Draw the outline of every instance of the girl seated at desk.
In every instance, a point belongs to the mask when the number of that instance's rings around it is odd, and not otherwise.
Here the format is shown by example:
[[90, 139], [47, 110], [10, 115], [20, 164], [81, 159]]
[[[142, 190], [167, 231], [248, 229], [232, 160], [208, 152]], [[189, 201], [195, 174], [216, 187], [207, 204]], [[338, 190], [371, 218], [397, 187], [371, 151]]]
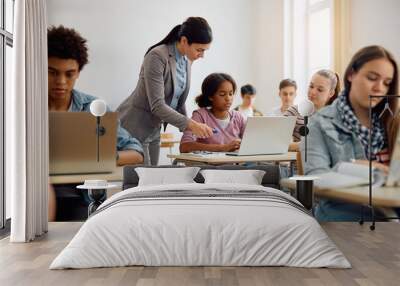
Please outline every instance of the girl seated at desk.
[[[316, 72], [312, 77], [309, 84], [307, 96], [309, 100], [313, 103], [315, 112], [324, 107], [331, 104], [337, 97], [339, 93], [340, 89], [340, 83], [339, 76], [334, 72], [330, 70], [324, 69]], [[297, 121], [293, 133], [293, 141], [298, 142], [301, 140], [300, 127], [304, 125], [304, 118], [299, 113], [297, 105], [293, 105], [288, 108], [283, 114], [285, 116], [297, 116]], [[296, 150], [297, 144], [291, 144], [290, 149]]]
[[230, 75], [222, 73], [213, 73], [206, 77], [202, 84], [201, 90], [202, 94], [196, 97], [196, 102], [200, 108], [193, 112], [192, 119], [195, 121], [206, 124], [213, 129], [213, 136], [206, 138], [201, 138], [197, 137], [189, 130], [185, 131], [182, 137], [180, 145], [180, 152], [183, 153], [198, 151], [227, 152], [239, 149], [245, 126], [245, 118], [238, 112], [230, 109], [236, 89], [236, 83]]
[[[385, 48], [378, 46], [369, 46], [362, 49], [355, 54], [349, 64], [344, 75], [344, 90], [336, 100], [329, 106], [321, 110], [310, 119], [308, 140], [308, 158], [307, 163], [302, 162], [307, 175], [329, 172], [339, 163], [345, 161], [351, 161], [362, 164], [368, 164], [369, 129], [372, 128], [372, 154], [373, 166], [387, 172], [390, 159], [393, 149], [394, 139], [398, 131], [394, 126], [398, 123], [398, 119], [393, 120], [393, 116], [398, 116], [398, 99], [394, 97], [388, 98], [375, 98], [371, 99], [372, 115], [372, 122], [370, 126], [369, 115], [369, 95], [398, 95], [398, 66], [392, 55]], [[360, 219], [361, 205], [346, 203], [329, 199], [320, 199], [315, 212], [317, 219], [324, 221], [356, 221]], [[304, 155], [304, 144], [301, 144], [302, 155]]]

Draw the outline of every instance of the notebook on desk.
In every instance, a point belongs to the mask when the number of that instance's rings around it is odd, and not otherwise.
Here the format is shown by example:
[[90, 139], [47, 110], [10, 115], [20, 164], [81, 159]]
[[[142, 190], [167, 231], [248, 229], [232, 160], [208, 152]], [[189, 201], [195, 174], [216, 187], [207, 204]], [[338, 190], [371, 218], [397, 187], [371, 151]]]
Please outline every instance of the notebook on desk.
[[296, 117], [292, 116], [290, 117], [276, 116], [278, 117], [249, 117], [247, 120], [246, 126], [239, 150], [235, 152], [229, 152], [225, 155], [239, 156], [260, 155], [282, 154], [288, 152], [289, 145], [292, 140], [292, 134], [296, 121]]
[[[369, 165], [363, 165], [355, 163], [341, 162], [337, 166], [335, 171], [319, 174], [317, 176], [318, 178], [314, 185], [320, 188], [334, 189], [347, 188], [359, 186], [365, 186], [369, 184]], [[398, 132], [390, 163], [389, 172], [387, 176], [380, 170], [376, 168], [372, 168], [372, 187], [375, 188], [383, 186], [383, 185], [389, 187], [400, 186], [400, 132]]]
[[101, 118], [100, 125], [105, 128], [105, 134], [99, 137], [99, 162], [97, 159], [96, 118], [91, 114], [87, 112], [49, 112], [49, 175], [74, 174], [101, 173], [110, 173], [114, 171], [116, 167], [117, 112], [108, 112]]

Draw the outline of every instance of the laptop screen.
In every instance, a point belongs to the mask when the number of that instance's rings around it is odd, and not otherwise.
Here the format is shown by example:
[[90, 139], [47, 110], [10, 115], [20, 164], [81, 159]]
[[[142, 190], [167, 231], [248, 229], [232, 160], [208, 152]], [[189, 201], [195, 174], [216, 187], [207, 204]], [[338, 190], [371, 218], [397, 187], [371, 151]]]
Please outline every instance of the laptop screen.
[[282, 154], [288, 152], [289, 145], [292, 139], [292, 134], [296, 121], [296, 117], [286, 117], [280, 116], [274, 117], [271, 116], [267, 117], [248, 117], [240, 148], [237, 152], [228, 152], [227, 155], [238, 155], [242, 156], [253, 155]]

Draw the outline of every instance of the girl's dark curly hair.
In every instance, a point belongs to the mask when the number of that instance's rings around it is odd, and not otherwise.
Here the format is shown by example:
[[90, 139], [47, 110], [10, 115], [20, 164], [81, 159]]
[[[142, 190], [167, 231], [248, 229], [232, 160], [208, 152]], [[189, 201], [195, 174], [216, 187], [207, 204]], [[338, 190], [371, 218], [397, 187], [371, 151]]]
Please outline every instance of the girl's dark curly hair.
[[86, 44], [87, 40], [82, 37], [78, 32], [73, 29], [65, 27], [61, 25], [57, 27], [52, 26], [48, 30], [48, 58], [54, 57], [64, 59], [73, 59], [77, 61], [79, 66], [79, 70], [80, 72], [88, 62], [88, 49]]
[[211, 107], [212, 105], [210, 98], [214, 96], [218, 89], [221, 84], [226, 81], [230, 82], [232, 84], [234, 94], [236, 91], [236, 83], [233, 78], [229, 75], [224, 73], [212, 73], [205, 78], [202, 84], [201, 89], [202, 93], [198, 96], [195, 99], [195, 101], [199, 107]]

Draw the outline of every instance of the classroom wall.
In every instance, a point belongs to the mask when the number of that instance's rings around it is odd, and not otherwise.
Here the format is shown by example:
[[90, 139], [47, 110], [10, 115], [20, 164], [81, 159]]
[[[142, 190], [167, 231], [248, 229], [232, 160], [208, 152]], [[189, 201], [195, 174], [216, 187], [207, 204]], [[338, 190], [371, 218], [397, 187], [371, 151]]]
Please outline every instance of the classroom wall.
[[[188, 111], [192, 110], [196, 107], [193, 102], [194, 97], [199, 93], [202, 80], [211, 72], [226, 72], [231, 74], [240, 85], [250, 82], [257, 86], [261, 94], [267, 94], [272, 82], [279, 78], [282, 70], [278, 54], [282, 47], [282, 40], [280, 35], [281, 17], [280, 1], [242, 0], [205, 0], [201, 2], [177, 0], [167, 1], [151, 0], [147, 1], [131, 0], [110, 1], [106, 0], [50, 0], [48, 4], [49, 25], [63, 24], [77, 29], [87, 38], [90, 51], [90, 64], [84, 68], [76, 87], [106, 100], [112, 108], [116, 108], [122, 100], [130, 94], [135, 86], [144, 54], [147, 48], [165, 36], [173, 26], [183, 21], [190, 15], [203, 16], [208, 20], [213, 30], [214, 40], [204, 59], [193, 63], [192, 84], [188, 102]], [[266, 97], [259, 101], [265, 108], [269, 102]]]
[[[194, 63], [192, 71], [192, 84], [187, 103], [189, 114], [195, 109], [194, 98], [200, 91], [201, 83], [205, 76], [212, 72], [226, 72], [231, 74], [237, 82], [238, 86], [248, 83], [254, 84], [258, 91], [256, 104], [259, 109], [266, 111], [280, 103], [277, 94], [277, 86], [283, 77], [284, 59], [283, 26], [283, 0], [204, 0], [200, 2], [192, 0], [171, 0], [167, 1], [155, 0], [142, 1], [138, 0], [120, 0], [116, 1], [102, 0], [48, 0], [48, 20], [50, 25], [63, 24], [77, 29], [88, 39], [90, 62], [83, 70], [77, 84], [77, 88], [106, 100], [111, 107], [115, 108], [131, 93], [135, 86], [144, 54], [147, 48], [165, 36], [174, 25], [184, 21], [187, 17], [192, 15], [205, 17], [209, 22], [214, 32], [214, 40], [205, 58]], [[388, 48], [400, 60], [400, 37], [397, 36], [400, 29], [400, 0], [351, 0], [351, 48], [352, 54], [361, 47], [371, 44], [380, 44]], [[159, 163], [169, 163], [165, 156], [169, 149], [163, 149]], [[182, 135], [169, 125], [167, 131], [175, 133], [177, 139]], [[241, 102], [237, 93], [235, 104]], [[177, 153], [177, 147], [172, 151]]]
[[359, 48], [369, 45], [376, 44], [383, 46], [393, 53], [398, 62], [400, 62], [400, 38], [399, 34], [400, 28], [400, 1], [396, 0], [384, 0], [380, 1], [372, 0], [351, 0], [352, 31], [351, 29], [351, 49], [354, 54]]
[[[144, 54], [148, 47], [160, 40], [177, 24], [181, 23], [189, 16], [201, 16], [207, 19], [213, 30], [214, 40], [209, 51], [207, 51], [204, 58], [194, 63], [192, 69], [192, 82], [187, 104], [189, 115], [196, 107], [194, 97], [199, 94], [202, 81], [211, 72], [225, 72], [231, 74], [239, 86], [248, 83], [254, 84], [258, 91], [257, 107], [266, 112], [270, 107], [278, 104], [278, 97], [271, 93], [276, 87], [282, 77], [283, 49], [282, 31], [283, 22], [282, 11], [283, 1], [277, 0], [264, 1], [260, 0], [204, 0], [200, 2], [192, 0], [171, 0], [167, 1], [153, 0], [144, 1], [136, 0], [120, 0], [116, 1], [102, 0], [50, 0], [48, 4], [48, 25], [63, 25], [77, 29], [88, 41], [90, 62], [82, 71], [76, 87], [88, 93], [104, 99], [114, 109], [131, 93], [136, 84]], [[169, 126], [167, 131], [175, 133], [178, 139], [181, 135], [177, 129]], [[161, 163], [169, 163], [164, 154], [169, 150], [162, 150]], [[240, 96], [238, 92], [234, 105], [240, 104]]]

